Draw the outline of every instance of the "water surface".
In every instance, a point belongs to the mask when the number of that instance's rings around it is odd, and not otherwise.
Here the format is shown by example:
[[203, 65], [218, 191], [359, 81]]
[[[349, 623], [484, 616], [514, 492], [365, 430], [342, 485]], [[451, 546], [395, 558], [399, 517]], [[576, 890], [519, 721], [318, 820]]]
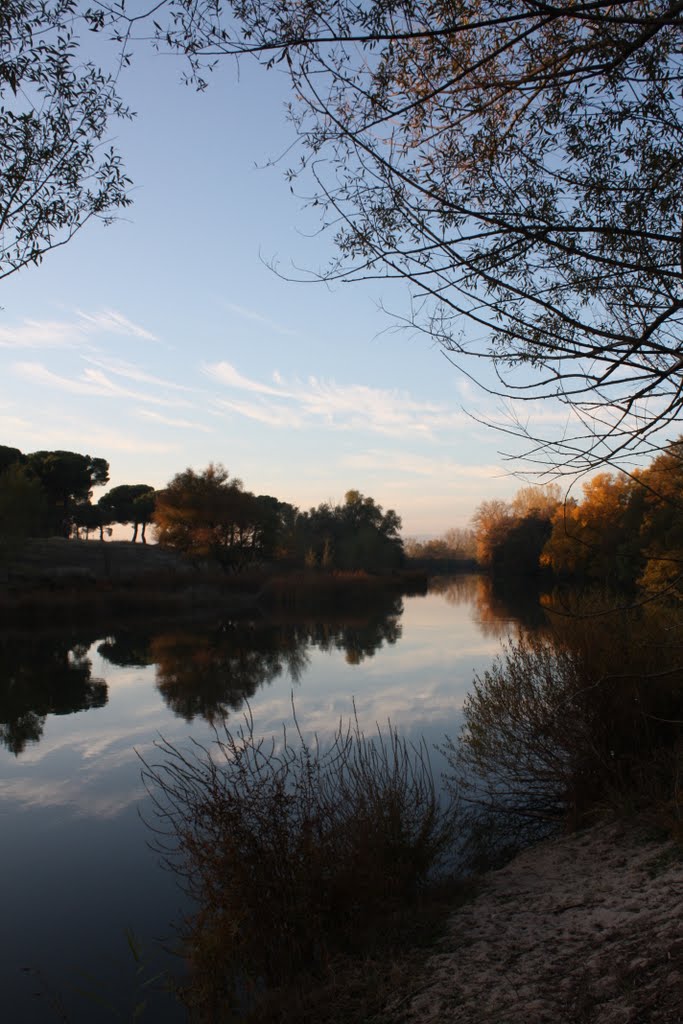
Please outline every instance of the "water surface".
[[[189, 909], [173, 875], [162, 870], [149, 844], [149, 800], [141, 781], [139, 755], [153, 761], [159, 735], [182, 747], [191, 738], [210, 745], [213, 725], [238, 725], [248, 704], [258, 733], [277, 734], [292, 720], [292, 700], [304, 734], [326, 737], [355, 710], [366, 732], [390, 720], [407, 738], [435, 743], [458, 732], [462, 705], [474, 674], [487, 668], [520, 616], [479, 577], [464, 577], [441, 582], [426, 596], [395, 599], [349, 618], [279, 621], [217, 620], [210, 623], [116, 629], [107, 635], [92, 629], [0, 634], [0, 816], [3, 893], [0, 929], [5, 1019], [28, 1024], [56, 1021], [129, 1020], [135, 1003], [136, 963], [125, 936], [133, 934], [145, 957], [145, 977], [175, 961], [162, 951], [174, 943], [174, 923]], [[155, 995], [153, 1019], [182, 1020], [182, 1013], [172, 998]], [[533, 599], [525, 614], [538, 615]]]

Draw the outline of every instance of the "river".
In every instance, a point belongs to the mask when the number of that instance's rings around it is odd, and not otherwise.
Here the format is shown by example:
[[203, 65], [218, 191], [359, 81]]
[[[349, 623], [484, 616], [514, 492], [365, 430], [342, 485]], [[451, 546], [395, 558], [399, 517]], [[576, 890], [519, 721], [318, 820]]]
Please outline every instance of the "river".
[[[141, 779], [139, 755], [153, 762], [159, 736], [181, 747], [192, 738], [208, 745], [224, 717], [235, 728], [249, 706], [258, 733], [277, 734], [292, 720], [292, 702], [303, 733], [324, 739], [356, 709], [361, 727], [370, 731], [389, 720], [408, 739], [424, 738], [430, 746], [458, 732], [463, 702], [475, 673], [485, 670], [521, 617], [532, 626], [540, 614], [533, 599], [513, 613], [481, 576], [437, 581], [426, 596], [391, 598], [373, 612], [334, 620], [311, 617], [306, 621], [215, 620], [211, 622], [117, 628], [109, 634], [94, 628], [0, 633], [0, 859], [3, 883], [0, 929], [3, 981], [3, 1018], [15, 1024], [48, 1024], [53, 1021], [129, 1020], [144, 994], [152, 999], [150, 1019], [183, 1020], [177, 1000], [142, 984], [160, 970], [183, 967], [172, 951], [177, 921], [191, 910], [173, 874], [163, 870], [150, 844], [149, 799]], [[442, 768], [435, 753], [435, 773]]]

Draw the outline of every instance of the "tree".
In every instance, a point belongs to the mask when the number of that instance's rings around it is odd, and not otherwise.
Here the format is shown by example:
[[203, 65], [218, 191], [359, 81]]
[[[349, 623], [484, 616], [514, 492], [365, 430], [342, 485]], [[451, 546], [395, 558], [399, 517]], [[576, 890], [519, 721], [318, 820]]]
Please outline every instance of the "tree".
[[[91, 532], [99, 531], [99, 540], [104, 540], [104, 530], [113, 521], [99, 504], [93, 505], [88, 501], [74, 505], [71, 515], [72, 526], [74, 535], [77, 539], [82, 536], [87, 540]], [[111, 535], [111, 528], [107, 532]]]
[[510, 506], [505, 502], [499, 499], [482, 501], [475, 511], [472, 521], [475, 536], [477, 560], [483, 565], [487, 566], [491, 564], [494, 547], [508, 530], [512, 522]]
[[606, 585], [616, 586], [634, 582], [641, 567], [638, 502], [640, 489], [632, 479], [622, 474], [599, 473], [583, 484], [584, 497], [580, 503], [572, 500], [558, 507], [553, 518], [552, 531], [542, 555], [542, 562], [560, 574], [592, 577]]
[[190, 468], [176, 475], [165, 490], [158, 493], [154, 514], [159, 543], [194, 556], [214, 558], [226, 567], [239, 568], [263, 554], [263, 506], [253, 494], [244, 491], [242, 482], [236, 478], [230, 478], [227, 470], [220, 464], [211, 464], [203, 472], [197, 473]]
[[639, 540], [643, 556], [646, 560], [640, 582], [646, 591], [677, 596], [679, 600], [683, 594], [682, 576], [683, 568], [683, 439], [680, 439], [663, 452], [644, 470], [636, 475], [637, 490], [636, 494], [640, 515], [640, 527]]
[[[414, 286], [413, 322], [438, 340], [451, 358], [494, 394], [524, 403], [547, 397], [569, 406], [564, 432], [550, 438], [519, 410], [508, 429], [530, 441], [527, 456], [572, 475], [625, 454], [655, 449], [683, 407], [681, 326], [683, 322], [681, 89], [683, 9], [680, 0], [393, 0], [370, 4], [349, 0], [287, 5], [279, 1], [162, 0], [147, 11], [128, 12], [123, 2], [89, 9], [75, 0], [9, 0], [2, 9], [3, 96], [41, 94], [40, 116], [29, 106], [5, 115], [5, 221], [17, 240], [10, 268], [38, 259], [62, 229], [66, 237], [87, 217], [127, 201], [115, 154], [94, 170], [96, 150], [110, 116], [124, 114], [111, 81], [89, 63], [78, 64], [76, 26], [108, 30], [125, 65], [134, 27], [143, 36], [146, 21], [157, 45], [190, 59], [190, 79], [203, 89], [205, 68], [221, 56], [246, 54], [289, 73], [294, 98], [289, 112], [303, 147], [291, 177], [306, 173], [325, 225], [334, 231], [338, 255], [323, 276], [329, 279], [398, 278]], [[100, 181], [92, 196], [81, 185], [89, 175]], [[492, 362], [494, 375], [479, 370]]]
[[298, 516], [297, 525], [298, 545], [306, 563], [312, 566], [350, 570], [364, 569], [372, 571], [400, 567], [404, 559], [403, 543], [400, 536], [401, 519], [392, 508], [385, 512], [375, 501], [356, 490], [346, 492], [344, 503], [336, 505], [324, 503]]
[[141, 542], [146, 544], [145, 530], [152, 518], [154, 512], [156, 495], [154, 488], [146, 484], [135, 484], [133, 485], [121, 485], [112, 489], [99, 499], [98, 506], [107, 518], [107, 522], [129, 523], [133, 525], [133, 532], [132, 541], [136, 542], [139, 527], [141, 527]]
[[[112, 119], [131, 116], [116, 92], [116, 80], [84, 55], [79, 33], [102, 27], [101, 15], [94, 9], [88, 12], [77, 0], [5, 0], [0, 8], [0, 259], [0, 280], [27, 265], [40, 263], [46, 252], [64, 244], [92, 217], [109, 223], [118, 209], [129, 206], [129, 180], [123, 172], [120, 158], [113, 148], [105, 149], [105, 137]], [[112, 54], [118, 64], [125, 55]]]
[[18, 461], [7, 466], [0, 474], [0, 540], [5, 542], [23, 537], [40, 536], [45, 532], [48, 511], [45, 491], [37, 480], [29, 475], [25, 467]]
[[39, 451], [26, 456], [26, 464], [29, 474], [40, 482], [47, 496], [49, 516], [49, 527], [52, 532], [68, 537], [72, 527], [72, 515], [75, 505], [89, 501], [94, 487], [104, 485], [108, 480], [109, 465], [105, 459], [92, 457], [78, 453], [59, 450], [55, 451]]
[[11, 466], [24, 463], [26, 458], [19, 449], [7, 446], [0, 445], [0, 473]]
[[[652, 450], [683, 407], [683, 268], [681, 258], [683, 127], [681, 94], [683, 9], [679, 0], [480, 0], [392, 0], [368, 5], [354, 0], [327, 0], [314, 4], [284, 4], [279, 0], [232, 1], [228, 18], [212, 0], [190, 4], [170, 2], [156, 32], [158, 43], [189, 56], [199, 86], [204, 65], [220, 56], [249, 53], [289, 74], [294, 97], [290, 113], [303, 148], [292, 178], [307, 171], [312, 200], [335, 235], [339, 255], [324, 275], [329, 279], [400, 278], [414, 286], [415, 323], [442, 343], [449, 357], [494, 393], [523, 403], [550, 397], [569, 407], [564, 433], [547, 440], [519, 413], [509, 430], [530, 440], [527, 455], [572, 475], [629, 452]], [[481, 374], [482, 363], [492, 363], [496, 375]]]

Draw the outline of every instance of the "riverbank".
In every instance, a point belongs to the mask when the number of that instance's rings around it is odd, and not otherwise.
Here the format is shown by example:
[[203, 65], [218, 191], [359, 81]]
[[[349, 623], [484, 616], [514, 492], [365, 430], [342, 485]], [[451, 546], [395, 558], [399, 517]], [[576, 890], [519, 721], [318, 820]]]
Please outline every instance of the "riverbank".
[[379, 1024], [590, 1024], [679, 1024], [683, 1018], [683, 848], [641, 822], [612, 822], [544, 842], [521, 853], [505, 867], [482, 876], [476, 898], [452, 912], [446, 929], [433, 952], [374, 1020]]
[[68, 623], [75, 620], [128, 620], [143, 616], [183, 617], [213, 613], [226, 615], [332, 609], [341, 611], [371, 602], [385, 594], [426, 593], [427, 574], [414, 570], [395, 570], [379, 573], [310, 570], [272, 564], [229, 574], [212, 562], [194, 562], [173, 551], [156, 546], [117, 542], [80, 541], [51, 538], [28, 541], [5, 559], [0, 575], [0, 611], [5, 625]]

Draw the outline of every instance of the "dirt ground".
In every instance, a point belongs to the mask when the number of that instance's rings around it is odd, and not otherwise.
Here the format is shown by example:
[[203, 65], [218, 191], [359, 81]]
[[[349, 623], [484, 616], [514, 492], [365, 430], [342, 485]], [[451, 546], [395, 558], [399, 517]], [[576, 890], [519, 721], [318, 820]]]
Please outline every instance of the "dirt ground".
[[452, 914], [446, 934], [406, 997], [405, 992], [388, 1006], [386, 1020], [394, 1024], [587, 1024], [678, 1024], [683, 1021], [683, 848], [655, 836], [643, 826], [610, 823], [530, 848], [501, 870], [486, 875], [478, 897]]

